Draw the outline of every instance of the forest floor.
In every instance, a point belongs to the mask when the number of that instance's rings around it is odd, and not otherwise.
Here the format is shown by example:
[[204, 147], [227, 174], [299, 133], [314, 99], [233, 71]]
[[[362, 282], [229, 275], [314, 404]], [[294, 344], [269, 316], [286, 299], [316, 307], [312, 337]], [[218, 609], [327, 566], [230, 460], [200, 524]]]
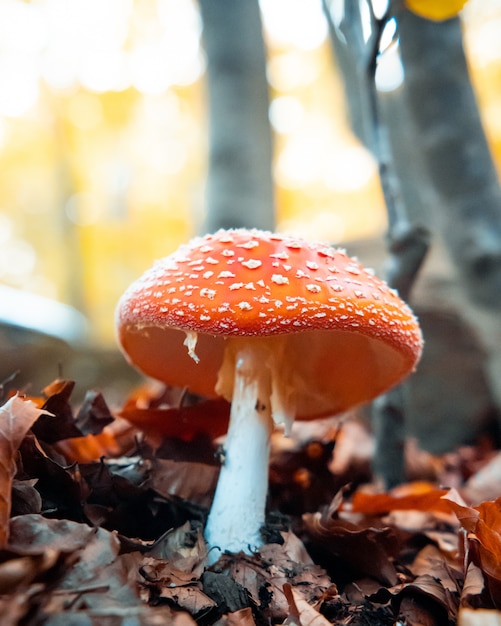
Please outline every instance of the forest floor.
[[409, 482], [385, 493], [371, 475], [373, 440], [364, 422], [353, 417], [295, 424], [292, 437], [275, 436], [272, 442], [268, 516], [263, 546], [255, 555], [225, 555], [209, 566], [203, 528], [219, 471], [217, 438], [225, 432], [229, 407], [222, 401], [196, 401], [180, 391], [147, 387], [135, 390], [119, 410], [110, 410], [101, 394], [90, 391], [79, 408], [72, 405], [73, 382], [57, 380], [46, 388], [42, 397], [29, 399], [5, 389], [0, 416], [0, 609], [1, 625], [121, 626], [188, 625], [263, 626], [273, 624], [320, 626], [331, 624], [429, 626], [451, 624], [487, 626], [501, 624], [501, 497], [501, 454], [488, 438], [439, 457], [428, 454], [409, 441], [407, 452]]

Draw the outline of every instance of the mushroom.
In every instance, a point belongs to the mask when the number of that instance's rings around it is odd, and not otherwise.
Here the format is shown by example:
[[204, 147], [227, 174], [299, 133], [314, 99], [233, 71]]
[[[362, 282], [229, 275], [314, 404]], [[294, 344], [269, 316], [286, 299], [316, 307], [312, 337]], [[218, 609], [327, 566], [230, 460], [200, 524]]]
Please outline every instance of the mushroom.
[[289, 235], [235, 228], [196, 238], [158, 262], [127, 289], [119, 302], [116, 315], [119, 343], [128, 361], [146, 375], [175, 386], [188, 386], [193, 392], [209, 397], [222, 396], [231, 402], [230, 421], [224, 447], [224, 458], [204, 535], [216, 560], [221, 551], [252, 553], [262, 545], [260, 530], [264, 524], [271, 434], [278, 423], [288, 435], [294, 419], [312, 419], [337, 414], [371, 400], [398, 383], [415, 368], [422, 350], [422, 335], [412, 311], [386, 283], [342, 251], [321, 243], [311, 243]]

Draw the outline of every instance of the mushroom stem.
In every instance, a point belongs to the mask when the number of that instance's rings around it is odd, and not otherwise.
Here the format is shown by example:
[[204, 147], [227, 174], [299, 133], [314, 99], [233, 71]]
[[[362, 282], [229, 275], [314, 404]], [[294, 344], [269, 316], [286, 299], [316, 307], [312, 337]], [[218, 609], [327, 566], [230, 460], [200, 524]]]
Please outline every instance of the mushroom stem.
[[268, 484], [268, 466], [270, 450], [270, 440], [273, 428], [270, 405], [271, 385], [270, 371], [266, 364], [266, 356], [260, 346], [254, 346], [251, 340], [240, 346], [234, 355], [233, 394], [229, 427], [224, 446], [224, 455], [219, 478], [205, 532], [211, 562], [215, 562], [223, 551], [251, 553], [263, 544], [260, 533], [265, 520], [265, 509]]

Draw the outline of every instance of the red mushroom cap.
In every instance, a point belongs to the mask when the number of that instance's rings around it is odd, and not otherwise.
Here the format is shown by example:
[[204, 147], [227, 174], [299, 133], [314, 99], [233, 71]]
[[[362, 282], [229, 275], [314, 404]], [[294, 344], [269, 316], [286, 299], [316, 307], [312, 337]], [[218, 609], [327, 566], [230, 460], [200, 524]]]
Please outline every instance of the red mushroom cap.
[[[273, 338], [287, 336], [287, 361], [301, 387], [297, 402], [297, 417], [307, 419], [337, 413], [374, 398], [399, 382], [414, 369], [421, 355], [422, 337], [418, 323], [411, 310], [387, 284], [342, 251], [320, 243], [311, 243], [292, 236], [254, 230], [236, 229], [219, 232], [194, 239], [169, 256], [159, 261], [127, 289], [117, 307], [118, 336], [121, 347], [129, 361], [145, 374], [174, 386], [187, 386], [196, 393], [212, 398], [227, 338], [236, 336]], [[198, 363], [189, 354], [185, 343], [186, 333], [197, 333], [196, 352]]]

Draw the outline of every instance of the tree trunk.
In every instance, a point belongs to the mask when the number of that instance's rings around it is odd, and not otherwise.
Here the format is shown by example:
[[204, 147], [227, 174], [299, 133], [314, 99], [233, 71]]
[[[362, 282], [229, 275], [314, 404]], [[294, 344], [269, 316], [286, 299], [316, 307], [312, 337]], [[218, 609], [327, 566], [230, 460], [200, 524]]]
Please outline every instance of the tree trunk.
[[274, 230], [274, 210], [272, 172], [272, 153], [271, 130], [268, 117], [269, 99], [266, 75], [266, 57], [261, 25], [259, 5], [257, 0], [200, 0], [205, 50], [207, 55], [207, 74], [209, 109], [209, 168], [206, 198], [206, 216], [201, 231], [212, 232], [220, 228], [239, 227], [253, 227]]
[[404, 87], [407, 105], [415, 127], [414, 148], [424, 165], [437, 201], [437, 224], [440, 228], [463, 283], [472, 301], [491, 309], [501, 310], [501, 189], [482, 126], [474, 93], [469, 78], [463, 47], [461, 25], [458, 18], [438, 23], [420, 18], [407, 10], [399, 3], [396, 11], [400, 38], [400, 51], [405, 71]]

